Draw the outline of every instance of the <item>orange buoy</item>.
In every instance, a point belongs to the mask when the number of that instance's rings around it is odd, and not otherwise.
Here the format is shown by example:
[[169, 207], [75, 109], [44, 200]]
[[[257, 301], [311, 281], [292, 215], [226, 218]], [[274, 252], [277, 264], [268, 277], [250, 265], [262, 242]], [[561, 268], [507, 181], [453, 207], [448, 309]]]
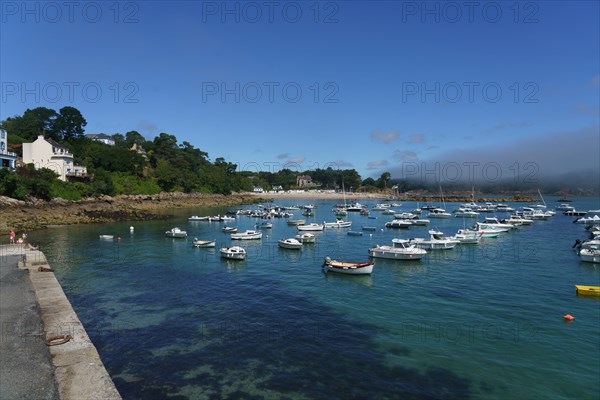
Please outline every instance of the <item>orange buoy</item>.
[[572, 315], [568, 314], [564, 315], [563, 317], [566, 321], [570, 321], [569, 322], [574, 320], [575, 319]]
[[120, 237], [118, 237], [119, 242], [121, 240], [123, 239]]

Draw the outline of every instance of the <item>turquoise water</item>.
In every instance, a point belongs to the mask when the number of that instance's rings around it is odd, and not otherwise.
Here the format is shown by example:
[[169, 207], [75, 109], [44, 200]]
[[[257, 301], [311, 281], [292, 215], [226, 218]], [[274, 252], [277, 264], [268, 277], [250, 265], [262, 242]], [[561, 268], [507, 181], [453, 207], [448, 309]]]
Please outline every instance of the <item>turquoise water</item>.
[[[377, 259], [372, 276], [343, 276], [322, 273], [320, 267], [325, 256], [350, 260], [368, 260], [368, 248], [375, 244], [390, 244], [392, 237], [425, 237], [429, 229], [438, 228], [450, 236], [463, 226], [463, 219], [433, 220], [429, 226], [399, 230], [383, 229], [357, 237], [346, 236], [347, 228], [316, 233], [318, 242], [298, 252], [277, 248], [277, 239], [295, 236], [297, 230], [278, 218], [260, 242], [234, 242], [248, 248], [246, 261], [224, 261], [215, 249], [196, 249], [191, 246], [192, 238], [218, 239], [218, 246], [232, 243], [221, 230], [223, 223], [187, 222], [188, 215], [222, 213], [227, 209], [177, 210], [174, 220], [135, 222], [134, 234], [129, 233], [129, 223], [63, 227], [30, 233], [31, 241], [40, 243], [72, 304], [96, 346], [124, 399], [244, 398], [413, 399], [598, 399], [600, 388], [600, 300], [576, 296], [574, 284], [600, 285], [600, 266], [580, 262], [571, 247], [575, 239], [587, 238], [584, 228], [561, 214], [484, 242], [430, 254], [421, 261], [402, 262]], [[377, 220], [350, 213], [354, 231], [365, 225], [382, 227], [391, 217], [375, 213]], [[318, 202], [316, 222], [335, 220], [331, 211], [335, 202]], [[188, 231], [188, 240], [166, 238], [164, 232], [176, 225]], [[599, 199], [574, 199], [576, 209], [600, 209]], [[245, 216], [227, 224], [252, 229], [256, 221]], [[100, 241], [98, 234], [114, 234], [121, 241]], [[566, 312], [576, 317], [572, 323], [565, 323], [562, 317]], [[416, 204], [405, 203], [401, 210], [410, 211]], [[299, 201], [279, 201], [277, 205], [292, 205]], [[554, 198], [546, 198], [549, 207], [558, 204]], [[450, 211], [457, 204], [446, 204]]]

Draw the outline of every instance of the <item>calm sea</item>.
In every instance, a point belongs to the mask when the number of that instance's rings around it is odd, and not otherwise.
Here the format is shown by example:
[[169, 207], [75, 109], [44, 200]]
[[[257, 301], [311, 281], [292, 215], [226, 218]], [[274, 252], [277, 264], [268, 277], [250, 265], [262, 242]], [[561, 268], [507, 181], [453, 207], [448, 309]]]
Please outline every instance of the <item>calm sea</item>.
[[[96, 346], [117, 387], [124, 399], [195, 399], [212, 398], [277, 399], [598, 399], [600, 392], [600, 300], [576, 296], [574, 284], [600, 285], [600, 265], [582, 263], [571, 248], [575, 240], [588, 238], [583, 226], [562, 214], [475, 245], [434, 252], [419, 262], [377, 260], [372, 276], [342, 276], [320, 272], [324, 256], [347, 260], [368, 260], [368, 249], [375, 244], [390, 244], [392, 238], [426, 237], [428, 229], [437, 228], [450, 236], [466, 223], [460, 218], [433, 220], [429, 226], [396, 231], [382, 227], [393, 217], [375, 213], [376, 220], [355, 214], [348, 215], [356, 231], [367, 225], [379, 228], [361, 237], [347, 236], [348, 229], [330, 229], [316, 234], [318, 242], [299, 251], [279, 249], [277, 239], [292, 237], [298, 232], [278, 218], [260, 241], [238, 242], [249, 251], [246, 261], [227, 261], [219, 258], [218, 247], [233, 243], [221, 230], [223, 223], [187, 222], [187, 216], [223, 213], [228, 209], [173, 210], [174, 220], [61, 227], [30, 233], [30, 241], [40, 243], [67, 295]], [[333, 202], [317, 201], [316, 222], [333, 221]], [[600, 209], [599, 199], [575, 198], [572, 204], [578, 209]], [[193, 249], [193, 237], [218, 240], [217, 249]], [[176, 225], [188, 231], [188, 239], [169, 239], [163, 233]], [[242, 216], [227, 224], [252, 230], [257, 220]], [[115, 241], [99, 241], [99, 234], [115, 234]], [[279, 205], [307, 204], [298, 200], [275, 202]], [[408, 211], [417, 205], [406, 203], [396, 211]], [[558, 204], [555, 198], [545, 198], [550, 209]], [[562, 317], [569, 312], [576, 319], [567, 324]], [[458, 205], [446, 203], [448, 211]]]

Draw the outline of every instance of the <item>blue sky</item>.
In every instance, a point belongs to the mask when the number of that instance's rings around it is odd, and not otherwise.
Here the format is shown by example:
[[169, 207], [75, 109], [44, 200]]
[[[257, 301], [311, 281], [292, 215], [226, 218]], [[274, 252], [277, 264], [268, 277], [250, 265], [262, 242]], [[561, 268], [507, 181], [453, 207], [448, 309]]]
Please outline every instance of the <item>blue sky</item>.
[[490, 174], [521, 178], [534, 172], [539, 177], [600, 168], [600, 14], [598, 1], [481, 2], [472, 9], [469, 2], [357, 2], [176, 2], [142, 1], [134, 2], [79, 2], [70, 9], [62, 2], [2, 2], [0, 36], [0, 119], [22, 114], [26, 108], [75, 106], [88, 121], [86, 133], [123, 133], [135, 129], [150, 139], [164, 131], [209, 153], [210, 158], [224, 157], [244, 170], [311, 169], [319, 167], [356, 168], [364, 179], [389, 170], [396, 179], [430, 172], [442, 181], [471, 173], [479, 177]]

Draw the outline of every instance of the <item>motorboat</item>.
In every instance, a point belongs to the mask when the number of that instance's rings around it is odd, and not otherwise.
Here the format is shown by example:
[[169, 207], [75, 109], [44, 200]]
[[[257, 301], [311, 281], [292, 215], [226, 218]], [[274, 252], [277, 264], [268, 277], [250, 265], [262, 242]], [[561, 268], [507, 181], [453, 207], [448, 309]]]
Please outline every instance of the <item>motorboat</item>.
[[414, 225], [420, 226], [424, 226], [430, 223], [430, 220], [426, 219], [423, 219], [418, 216], [416, 216], [409, 220]]
[[363, 232], [359, 231], [348, 231], [347, 234], [349, 236], [363, 236]]
[[300, 225], [297, 226], [297, 230], [302, 231], [323, 231], [324, 227], [324, 225], [323, 224], [311, 223], [310, 224]]
[[480, 213], [475, 211], [474, 212], [472, 208], [464, 207], [459, 207], [458, 209], [454, 211], [454, 213], [455, 217], [474, 218], [478, 217]]
[[175, 227], [170, 230], [166, 231], [165, 233], [167, 237], [176, 238], [186, 238], [187, 236], [187, 232], [177, 227]]
[[303, 244], [303, 243], [295, 238], [289, 238], [287, 239], [282, 239], [278, 240], [279, 247], [287, 249], [296, 249], [298, 250], [302, 248]]
[[261, 223], [257, 223], [256, 225], [256, 228], [259, 229], [272, 229], [273, 225], [271, 222], [265, 222], [267, 221]]
[[507, 228], [495, 226], [483, 226], [481, 223], [477, 222], [473, 225], [473, 230], [477, 230], [482, 232], [484, 238], [489, 237], [494, 237], [498, 236], [498, 234], [507, 232], [512, 228]]
[[374, 264], [373, 262], [351, 262], [345, 261], [333, 260], [326, 256], [324, 263], [322, 265], [324, 272], [334, 272], [352, 275], [356, 275], [371, 274], [373, 270]]
[[188, 221], [208, 221], [209, 217], [207, 216], [202, 216], [193, 215], [195, 216], [190, 216], [188, 219]]
[[237, 233], [238, 229], [236, 227], [232, 227], [224, 226], [222, 229], [223, 232], [226, 233]]
[[592, 216], [594, 217], [585, 217], [579, 218], [572, 222], [579, 224], [583, 224], [594, 225], [600, 224], [600, 217], [597, 215]]
[[399, 219], [394, 219], [394, 220], [386, 222], [384, 227], [397, 229], [399, 228], [402, 229], [406, 229], [413, 225], [412, 221]]
[[371, 257], [397, 260], [418, 260], [422, 258], [427, 254], [426, 250], [419, 248], [412, 244], [408, 240], [402, 239], [393, 239], [392, 246], [385, 245], [383, 246], [376, 245], [375, 247], [369, 249], [369, 254]]
[[579, 254], [581, 261], [595, 263], [600, 263], [600, 250], [592, 249], [581, 249], [579, 253]]
[[413, 238], [409, 240], [410, 243], [420, 248], [428, 250], [442, 250], [451, 249], [455, 247], [459, 242], [458, 240], [451, 238], [445, 238], [443, 233], [439, 231], [431, 230], [427, 233], [431, 234], [429, 239], [421, 238]]
[[244, 260], [246, 257], [246, 250], [243, 248], [239, 246], [233, 246], [231, 247], [226, 247], [222, 248], [219, 250], [221, 255], [221, 257], [228, 259], [239, 260]]
[[110, 235], [106, 234], [107, 235], [99, 235], [99, 239], [104, 240], [112, 240], [114, 239], [114, 235]]
[[338, 220], [334, 222], [324, 222], [323, 225], [326, 228], [346, 228], [351, 226], [352, 225], [352, 221], [348, 221]]
[[446, 210], [442, 208], [435, 208], [428, 213], [428, 218], [448, 218], [452, 215], [450, 213], [446, 212]]
[[395, 215], [396, 213], [396, 211], [390, 208], [386, 210], [381, 214], [386, 215]]
[[518, 215], [512, 214], [507, 219], [503, 219], [501, 222], [505, 224], [510, 224], [516, 226], [530, 225], [533, 221], [534, 220], [527, 219]]
[[478, 244], [483, 236], [483, 232], [466, 229], [459, 229], [455, 235], [449, 238], [456, 240], [461, 244]]
[[310, 233], [304, 233], [300, 234], [296, 234], [294, 238], [304, 244], [307, 243], [315, 243], [316, 239], [315, 235], [314, 235]]
[[303, 219], [297, 219], [293, 220], [288, 220], [287, 223], [288, 226], [294, 226], [303, 225], [307, 222]]
[[216, 240], [199, 240], [198, 238], [194, 238], [193, 245], [194, 247], [207, 248], [214, 248], [216, 245]]
[[394, 218], [397, 219], [412, 219], [418, 215], [411, 213], [410, 213], [405, 212], [405, 213], [394, 214]]
[[483, 222], [478, 223], [480, 227], [484, 228], [484, 229], [489, 227], [499, 229], [508, 229], [508, 230], [517, 228], [515, 224], [503, 223], [500, 222], [497, 217], [486, 217]]
[[554, 208], [558, 211], [574, 211], [575, 209], [575, 207], [565, 203], [562, 203], [558, 206]]
[[384, 211], [390, 208], [391, 207], [390, 204], [384, 203], [380, 203], [378, 204], [377, 204], [370, 210], [375, 211]]
[[581, 295], [596, 296], [600, 296], [600, 286], [591, 286], [579, 285], [575, 285], [576, 289], [576, 294]]
[[355, 203], [353, 203], [347, 206], [346, 209], [349, 212], [360, 212], [363, 208], [364, 210], [365, 206], [357, 202]]
[[496, 205], [496, 212], [514, 212], [515, 210], [516, 209], [512, 208], [505, 204], [501, 203], [500, 203]]
[[261, 239], [263, 234], [259, 231], [251, 230], [245, 230], [247, 231], [237, 233], [233, 233], [230, 235], [232, 240], [250, 240]]

